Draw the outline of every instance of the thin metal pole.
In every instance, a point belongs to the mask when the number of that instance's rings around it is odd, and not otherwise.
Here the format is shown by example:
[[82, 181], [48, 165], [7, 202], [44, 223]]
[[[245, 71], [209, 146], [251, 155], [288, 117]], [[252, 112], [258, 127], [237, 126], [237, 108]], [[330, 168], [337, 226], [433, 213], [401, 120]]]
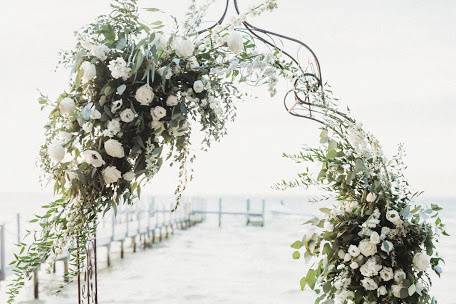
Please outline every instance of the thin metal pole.
[[219, 227], [221, 227], [222, 219], [222, 198], [219, 198], [219, 204], [218, 202], [219, 208], [218, 219], [218, 223]]

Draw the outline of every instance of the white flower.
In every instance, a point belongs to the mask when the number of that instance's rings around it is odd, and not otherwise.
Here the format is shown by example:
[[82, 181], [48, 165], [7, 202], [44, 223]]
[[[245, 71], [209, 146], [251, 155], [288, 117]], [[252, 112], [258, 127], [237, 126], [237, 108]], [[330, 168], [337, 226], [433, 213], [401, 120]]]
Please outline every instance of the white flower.
[[82, 78], [82, 82], [85, 83], [89, 82], [90, 81], [96, 77], [96, 69], [95, 65], [88, 61], [84, 61], [81, 65], [81, 68], [83, 72]]
[[119, 57], [114, 60], [110, 60], [108, 67], [111, 72], [112, 78], [117, 79], [122, 78], [123, 80], [127, 80], [131, 75], [131, 68], [127, 67], [127, 63], [125, 61], [122, 57]]
[[361, 266], [360, 271], [363, 276], [368, 277], [373, 277], [377, 276], [382, 267], [382, 265], [377, 264], [376, 259], [373, 257], [371, 257]]
[[107, 55], [105, 54], [109, 51], [109, 47], [105, 46], [107, 45], [100, 44], [98, 45], [92, 45], [90, 48], [90, 54], [95, 57], [103, 61], [107, 59]]
[[109, 184], [117, 182], [122, 176], [121, 173], [116, 167], [112, 166], [107, 166], [102, 172], [103, 178], [106, 184]]
[[354, 261], [350, 263], [350, 268], [353, 269], [357, 269], [359, 266], [360, 265], [356, 262]]
[[91, 122], [87, 122], [82, 125], [82, 129], [87, 133], [90, 133], [91, 132], [93, 128], [93, 124]]
[[371, 203], [375, 202], [376, 198], [377, 200], [377, 195], [374, 193], [370, 192], [366, 197], [366, 201], [369, 203]]
[[66, 97], [60, 101], [59, 105], [59, 109], [60, 113], [65, 114], [71, 114], [74, 110], [76, 106], [74, 101], [72, 98]]
[[155, 120], [159, 120], [164, 117], [166, 116], [166, 109], [160, 106], [158, 106], [156, 107], [151, 109], [151, 115], [154, 121]]
[[179, 103], [178, 98], [174, 95], [170, 95], [167, 97], [166, 104], [168, 106], [175, 106]]
[[381, 232], [381, 238], [382, 240], [386, 239], [390, 232], [390, 228], [388, 227], [382, 227]]
[[196, 93], [200, 93], [204, 91], [205, 88], [203, 82], [200, 80], [198, 80], [194, 82], [193, 87], [193, 88]]
[[58, 135], [59, 140], [64, 144], [68, 143], [72, 138], [72, 134], [68, 132], [64, 131], [60, 131]]
[[164, 127], [164, 124], [161, 122], [157, 120], [153, 120], [151, 123], [151, 128], [155, 130], [156, 130], [160, 129]]
[[132, 181], [135, 177], [135, 173], [130, 171], [125, 173], [124, 173], [122, 177], [123, 177], [124, 180], [128, 181]]
[[388, 212], [387, 210], [386, 216], [387, 220], [396, 225], [397, 226], [401, 224], [402, 222], [402, 221], [399, 214], [396, 210], [389, 210]]
[[102, 166], [106, 163], [105, 162], [97, 151], [91, 150], [87, 150], [83, 152], [83, 157], [86, 163], [87, 163], [97, 168]]
[[118, 158], [122, 158], [126, 155], [125, 154], [122, 144], [118, 141], [113, 139], [109, 139], [104, 143], [104, 147], [106, 151], [107, 154], [113, 157]]
[[116, 134], [120, 132], [120, 124], [119, 120], [115, 119], [112, 120], [107, 123], [106, 137], [107, 136], [112, 137], [116, 135]]
[[387, 282], [393, 279], [394, 275], [393, 269], [389, 267], [383, 267], [383, 268], [380, 272], [380, 276], [383, 281]]
[[387, 294], [387, 290], [385, 286], [380, 286], [377, 290], [377, 295], [380, 296], [378, 297], [383, 296]]
[[327, 221], [325, 221], [324, 225], [324, 229], [327, 231], [333, 231], [334, 227], [333, 223], [332, 225], [331, 222]]
[[366, 257], [368, 257], [374, 255], [376, 252], [377, 254], [377, 245], [372, 243], [370, 240], [366, 239], [363, 239], [359, 244], [359, 246], [358, 246], [361, 253], [362, 254]]
[[345, 254], [346, 254], [344, 250], [340, 249], [338, 251], [338, 256], [340, 259], [344, 259]]
[[430, 261], [429, 257], [425, 254], [420, 252], [421, 253], [416, 253], [413, 258], [413, 264], [418, 271], [426, 271], [430, 266]]
[[373, 231], [370, 236], [370, 241], [374, 244], [379, 244], [380, 242], [380, 237], [378, 233], [374, 231]]
[[349, 252], [350, 256], [355, 257], [359, 256], [360, 252], [359, 248], [355, 245], [350, 245], [348, 249], [348, 254]]
[[344, 262], [346, 262], [350, 261], [352, 257], [351, 256], [349, 253], [346, 253], [344, 257]]
[[358, 207], [358, 202], [354, 201], [347, 201], [349, 202], [345, 202], [342, 206], [343, 210], [347, 213], [352, 213], [355, 208]]
[[101, 114], [98, 110], [94, 109], [93, 110], [90, 115], [90, 118], [94, 120], [99, 119], [101, 118]]
[[153, 100], [155, 96], [155, 95], [152, 89], [149, 85], [150, 84], [144, 84], [143, 86], [139, 87], [136, 91], [135, 95], [135, 99], [142, 105], [149, 105]]
[[174, 48], [176, 52], [177, 55], [182, 58], [188, 57], [192, 56], [194, 51], [195, 47], [194, 43], [191, 40], [183, 38], [177, 38], [174, 43]]
[[114, 101], [111, 106], [111, 112], [114, 113], [118, 111], [122, 106], [123, 102], [122, 99], [120, 99], [115, 101]]
[[135, 113], [129, 108], [124, 110], [120, 113], [120, 117], [121, 121], [125, 122], [126, 123], [132, 122], [135, 118]]
[[63, 146], [59, 143], [55, 143], [48, 146], [47, 152], [48, 151], [49, 156], [56, 161], [59, 162], [63, 160], [65, 156], [65, 150]]
[[361, 280], [362, 285], [364, 288], [365, 289], [369, 291], [377, 290], [378, 286], [376, 282], [373, 279], [369, 278], [363, 278], [365, 279]]
[[243, 50], [243, 42], [242, 35], [238, 32], [240, 31], [232, 31], [229, 35], [227, 39], [227, 43], [230, 50], [234, 53], [238, 54], [242, 52]]
[[165, 66], [158, 69], [157, 72], [160, 76], [168, 80], [172, 78], [171, 77], [173, 76], [172, 68], [171, 70], [170, 68]]
[[188, 68], [192, 70], [196, 70], [200, 68], [200, 66], [199, 62], [198, 62], [196, 57], [191, 57], [188, 61], [188, 65], [187, 63]]
[[398, 282], [399, 283], [406, 279], [406, 275], [404, 271], [400, 269], [394, 272], [394, 278], [395, 282]]

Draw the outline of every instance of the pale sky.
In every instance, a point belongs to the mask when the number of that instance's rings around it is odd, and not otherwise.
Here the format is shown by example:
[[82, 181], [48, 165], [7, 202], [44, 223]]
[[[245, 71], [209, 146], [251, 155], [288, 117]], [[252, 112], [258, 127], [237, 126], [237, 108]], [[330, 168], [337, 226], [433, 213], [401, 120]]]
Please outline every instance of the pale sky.
[[[386, 152], [391, 153], [400, 142], [404, 143], [407, 149], [408, 176], [413, 187], [434, 196], [456, 195], [456, 165], [455, 161], [456, 113], [456, 2], [448, 0], [377, 0], [315, 1], [279, 0], [279, 9], [273, 13], [255, 20], [256, 24], [303, 40], [315, 50], [321, 62], [324, 79], [331, 83], [337, 96], [351, 108], [357, 118], [380, 139]], [[0, 14], [0, 56], [3, 68], [0, 84], [1, 141], [0, 158], [1, 163], [0, 192], [33, 192], [42, 190], [38, 179], [40, 171], [36, 166], [46, 115], [40, 111], [36, 101], [39, 89], [53, 97], [66, 87], [67, 72], [54, 72], [58, 57], [58, 51], [73, 46], [73, 32], [107, 9], [109, 0], [42, 0], [37, 1], [4, 1]], [[200, 153], [195, 168], [195, 179], [189, 189], [189, 193], [208, 194], [250, 194], [271, 193], [270, 185], [281, 178], [293, 176], [300, 168], [281, 158], [281, 152], [295, 152], [302, 144], [317, 144], [319, 131], [313, 123], [292, 117], [282, 108], [282, 91], [274, 98], [267, 97], [264, 89], [256, 89], [259, 100], [248, 100], [239, 107], [239, 118], [230, 128], [230, 134], [207, 153]], [[173, 170], [164, 169], [148, 188], [149, 192], [164, 194], [172, 192], [176, 183], [176, 176]], [[145, 7], [159, 7], [179, 17], [185, 13], [188, 1], [143, 0]], [[240, 0], [241, 6], [245, 8], [254, 1]], [[219, 18], [214, 8], [209, 19]], [[217, 7], [221, 8], [223, 0], [218, 0]]]

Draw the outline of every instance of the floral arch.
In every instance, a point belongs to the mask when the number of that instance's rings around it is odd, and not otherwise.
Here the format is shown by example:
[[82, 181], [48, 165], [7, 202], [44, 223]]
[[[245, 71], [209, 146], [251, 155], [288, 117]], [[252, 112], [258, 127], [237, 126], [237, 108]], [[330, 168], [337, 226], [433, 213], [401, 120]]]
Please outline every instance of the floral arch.
[[[115, 210], [119, 204], [133, 204], [141, 191], [141, 186], [157, 173], [165, 161], [179, 165], [179, 184], [176, 190], [176, 209], [192, 173], [189, 167], [195, 157], [190, 150], [190, 133], [197, 127], [204, 131], [203, 150], [226, 134], [226, 122], [236, 117], [236, 101], [246, 95], [238, 89], [240, 84], [266, 85], [273, 96], [280, 78], [292, 84], [284, 99], [284, 106], [290, 114], [317, 122], [321, 125], [321, 146], [314, 148], [309, 147], [294, 155], [285, 155], [299, 163], [316, 162], [321, 164], [321, 171], [315, 176], [306, 169], [293, 180], [277, 183], [276, 188], [318, 185], [338, 203], [332, 208], [321, 208], [324, 216], [308, 222], [317, 228], [293, 244], [293, 258], [308, 257], [312, 264], [301, 281], [301, 288], [308, 286], [318, 294], [317, 303], [437, 303], [429, 293], [431, 282], [428, 273], [430, 268], [439, 273], [442, 260], [434, 249], [440, 233], [445, 234], [444, 226], [438, 217], [439, 206], [432, 205], [429, 209], [411, 204], [417, 194], [410, 191], [403, 173], [402, 150], [390, 160], [385, 157], [377, 140], [362, 128], [349, 112], [341, 109], [329, 88], [322, 80], [320, 65], [314, 52], [305, 44], [295, 39], [259, 28], [246, 21], [248, 17], [258, 15], [277, 8], [276, 0], [267, 0], [241, 14], [237, 0], [232, 0], [238, 18], [223, 24], [231, 1], [227, 0], [225, 10], [219, 21], [207, 29], [199, 30], [209, 4], [199, 6], [193, 2], [182, 24], [175, 20], [176, 26], [166, 35], [162, 21], [146, 23], [140, 19], [137, 0], [113, 0], [111, 11], [77, 33], [77, 43], [74, 49], [63, 53], [61, 63], [74, 72], [68, 89], [54, 101], [43, 95], [38, 99], [42, 106], [50, 109], [49, 121], [45, 128], [46, 141], [41, 150], [42, 167], [54, 182], [54, 190], [58, 199], [44, 206], [47, 211], [33, 220], [41, 227], [31, 244], [22, 243], [14, 264], [16, 276], [9, 289], [9, 303], [13, 303], [26, 278], [44, 261], [51, 260], [63, 250], [68, 250], [73, 260], [71, 276], [78, 276], [89, 264], [92, 239], [96, 231], [97, 221], [108, 210]], [[284, 41], [294, 44], [307, 52], [306, 62], [292, 55], [282, 46]], [[159, 13], [159, 9], [147, 8], [148, 13]], [[82, 300], [97, 302], [96, 298]]]

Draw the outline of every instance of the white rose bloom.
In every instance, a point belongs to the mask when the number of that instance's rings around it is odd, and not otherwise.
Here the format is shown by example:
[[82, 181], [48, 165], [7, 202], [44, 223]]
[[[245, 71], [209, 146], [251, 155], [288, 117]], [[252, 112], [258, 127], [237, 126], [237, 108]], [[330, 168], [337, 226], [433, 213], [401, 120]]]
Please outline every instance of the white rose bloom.
[[135, 118], [136, 115], [135, 114], [130, 108], [124, 110], [120, 113], [120, 117], [121, 121], [125, 122], [126, 123], [132, 122]]
[[373, 279], [369, 278], [363, 278], [365, 279], [361, 280], [362, 285], [364, 288], [365, 289], [369, 291], [377, 290], [378, 289], [378, 285], [377, 284]]
[[333, 231], [334, 228], [333, 223], [332, 225], [329, 221], [325, 221], [324, 225], [324, 229], [327, 231], [331, 231], [329, 232]]
[[232, 31], [229, 35], [227, 39], [227, 43], [230, 50], [234, 53], [238, 54], [242, 52], [244, 47], [243, 44], [243, 40], [242, 36], [239, 31]]
[[135, 173], [130, 171], [131, 172], [128, 172], [124, 173], [122, 177], [123, 177], [124, 180], [128, 181], [132, 181], [135, 177]]
[[98, 110], [94, 109], [90, 115], [90, 117], [92, 120], [96, 120], [101, 118], [101, 114]]
[[426, 271], [430, 266], [430, 259], [426, 254], [419, 252], [421, 253], [416, 253], [413, 258], [413, 263], [417, 271]]
[[53, 159], [58, 162], [60, 162], [64, 159], [65, 155], [65, 150], [63, 146], [59, 143], [55, 143], [48, 146], [47, 152], [48, 150], [48, 155]]
[[170, 95], [167, 97], [166, 104], [168, 106], [175, 106], [179, 103], [178, 98], [174, 95]]
[[373, 277], [377, 276], [382, 267], [382, 265], [377, 264], [376, 260], [373, 256], [372, 258], [370, 258], [361, 266], [360, 270], [361, 274], [365, 277]]
[[374, 244], [379, 244], [380, 242], [380, 236], [377, 232], [373, 231], [370, 236], [370, 241]]
[[117, 100], [113, 101], [111, 107], [111, 111], [112, 113], [116, 113], [122, 106], [123, 102], [122, 99]]
[[117, 79], [122, 78], [123, 80], [127, 80], [131, 75], [131, 68], [128, 67], [126, 62], [125, 61], [122, 57], [119, 57], [114, 60], [110, 60], [108, 67], [111, 72], [112, 78]]
[[113, 139], [109, 139], [104, 143], [104, 147], [106, 151], [107, 154], [113, 157], [118, 158], [122, 158], [126, 155], [125, 154], [122, 144], [118, 141]]
[[359, 268], [359, 264], [358, 263], [353, 261], [353, 262], [350, 263], [350, 267], [351, 269], [355, 269]]
[[106, 163], [105, 162], [97, 151], [91, 150], [87, 150], [83, 152], [83, 157], [86, 163], [87, 163], [97, 168], [102, 166]]
[[194, 82], [193, 87], [193, 88], [196, 93], [200, 93], [204, 91], [205, 88], [203, 82], [200, 80], [198, 80]]
[[173, 75], [172, 69], [168, 67], [162, 67], [158, 69], [157, 72], [160, 76], [168, 80], [171, 79], [171, 78]]
[[174, 48], [177, 55], [182, 58], [188, 57], [192, 56], [194, 51], [195, 47], [194, 43], [191, 40], [183, 38], [177, 38], [174, 43]]
[[360, 252], [359, 248], [355, 245], [350, 245], [348, 249], [348, 254], [349, 252], [350, 256], [355, 257], [359, 256]]
[[390, 232], [391, 231], [389, 227], [382, 227], [381, 232], [381, 238], [382, 240], [386, 239]]
[[372, 203], [375, 202], [376, 198], [377, 200], [377, 195], [375, 193], [371, 193], [371, 192], [366, 196], [366, 200], [368, 203]]
[[135, 99], [142, 105], [149, 105], [153, 100], [155, 96], [155, 95], [152, 89], [149, 85], [150, 84], [144, 84], [143, 86], [139, 87], [136, 91], [135, 95]]
[[109, 51], [109, 47], [105, 46], [107, 45], [100, 44], [98, 45], [92, 45], [90, 48], [90, 54], [95, 57], [103, 61], [107, 59], [107, 55], [105, 54]]
[[402, 222], [402, 221], [399, 214], [396, 210], [389, 210], [388, 212], [387, 210], [386, 216], [387, 220], [396, 225], [396, 226], [401, 224]]
[[58, 135], [59, 140], [64, 144], [68, 143], [72, 138], [72, 134], [68, 132], [64, 131], [60, 131]]
[[394, 281], [399, 283], [406, 279], [406, 275], [404, 271], [400, 269], [394, 272]]
[[106, 184], [111, 184], [116, 182], [122, 177], [121, 173], [116, 167], [112, 166], [107, 166], [102, 172], [103, 178]]
[[154, 121], [155, 120], [159, 120], [164, 117], [166, 116], [166, 109], [160, 106], [158, 106], [156, 107], [151, 109], [151, 115]]
[[377, 294], [380, 298], [380, 296], [385, 296], [387, 294], [387, 290], [385, 286], [380, 286], [377, 290]]
[[111, 137], [115, 135], [120, 132], [120, 122], [118, 120], [114, 119], [114, 120], [109, 121], [107, 125], [109, 135], [110, 133], [111, 135]]
[[344, 262], [346, 262], [350, 261], [352, 257], [351, 256], [349, 253], [346, 253], [344, 257]]
[[81, 68], [83, 72], [82, 78], [82, 82], [85, 83], [89, 82], [90, 81], [96, 77], [96, 69], [95, 65], [88, 61], [84, 61], [81, 65]]
[[393, 269], [389, 267], [383, 267], [383, 268], [380, 272], [380, 276], [383, 281], [387, 282], [393, 279], [394, 275]]
[[61, 114], [70, 114], [74, 111], [76, 107], [75, 103], [73, 99], [68, 97], [66, 97], [60, 101], [59, 106], [59, 110]]
[[366, 239], [365, 239], [360, 242], [358, 247], [361, 253], [362, 254], [366, 257], [368, 257], [374, 255], [376, 252], [377, 254], [377, 245], [373, 243], [370, 240]]

